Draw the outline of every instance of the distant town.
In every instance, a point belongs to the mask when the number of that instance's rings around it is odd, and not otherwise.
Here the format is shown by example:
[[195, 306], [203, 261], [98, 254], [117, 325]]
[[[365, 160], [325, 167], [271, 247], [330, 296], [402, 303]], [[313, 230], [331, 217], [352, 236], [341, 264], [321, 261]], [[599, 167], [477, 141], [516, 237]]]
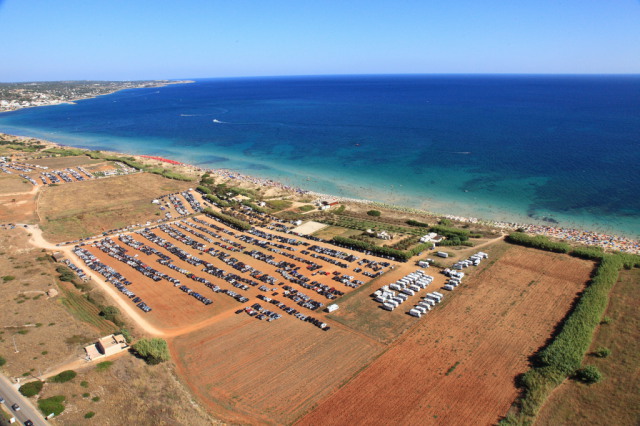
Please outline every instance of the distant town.
[[185, 83], [190, 81], [152, 80], [148, 81], [75, 81], [8, 83], [0, 83], [0, 112], [11, 111], [29, 107], [44, 106], [66, 103], [112, 93], [124, 89], [158, 87], [170, 84]]

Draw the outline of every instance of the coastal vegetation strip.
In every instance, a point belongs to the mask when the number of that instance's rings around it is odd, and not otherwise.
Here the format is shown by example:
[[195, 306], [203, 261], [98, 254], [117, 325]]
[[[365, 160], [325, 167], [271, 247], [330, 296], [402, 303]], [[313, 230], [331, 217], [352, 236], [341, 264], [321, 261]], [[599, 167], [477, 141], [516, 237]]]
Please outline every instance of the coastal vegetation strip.
[[577, 372], [591, 344], [595, 330], [600, 323], [609, 301], [609, 293], [618, 279], [620, 270], [640, 267], [640, 256], [621, 253], [609, 253], [593, 248], [580, 248], [572, 250], [565, 243], [555, 243], [542, 236], [530, 237], [525, 234], [515, 233], [506, 238], [509, 242], [552, 252], [568, 253], [573, 256], [597, 261], [597, 266], [592, 278], [572, 310], [566, 317], [558, 332], [548, 345], [538, 352], [534, 360], [536, 364], [521, 377], [522, 396], [516, 403], [518, 413], [512, 413], [503, 420], [502, 424], [523, 424], [532, 421], [553, 389]]

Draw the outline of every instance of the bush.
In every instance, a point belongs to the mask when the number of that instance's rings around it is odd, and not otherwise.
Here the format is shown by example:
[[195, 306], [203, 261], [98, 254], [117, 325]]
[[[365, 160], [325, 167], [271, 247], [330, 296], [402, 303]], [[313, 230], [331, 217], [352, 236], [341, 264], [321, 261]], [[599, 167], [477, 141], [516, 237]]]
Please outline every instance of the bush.
[[594, 350], [593, 355], [599, 358], [604, 358], [608, 357], [611, 353], [611, 350], [605, 347], [600, 347], [595, 351]]
[[111, 361], [104, 361], [99, 363], [98, 363], [96, 367], [96, 370], [101, 372], [104, 371], [105, 371], [110, 368], [113, 364], [113, 362]]
[[122, 334], [128, 344], [130, 344], [133, 340], [133, 338], [128, 330], [123, 328], [123, 329], [120, 330], [120, 334]]
[[451, 227], [453, 224], [451, 220], [446, 218], [444, 218], [439, 221], [440, 226], [441, 225], [447, 227]]
[[110, 321], [115, 323], [120, 312], [117, 307], [113, 306], [106, 306], [100, 311], [99, 315]]
[[57, 383], [64, 383], [69, 381], [73, 379], [77, 376], [76, 372], [72, 370], [65, 370], [57, 375], [50, 378], [48, 382]]
[[40, 399], [38, 402], [38, 406], [42, 413], [46, 416], [52, 414], [56, 416], [60, 415], [64, 411], [65, 407], [62, 403], [65, 401], [65, 396], [59, 395], [44, 399]]
[[8, 282], [14, 280], [15, 280], [15, 276], [9, 275], [7, 275], [2, 277], [4, 282]]
[[132, 350], [139, 356], [145, 360], [148, 364], [153, 365], [169, 360], [170, 356], [167, 343], [164, 339], [158, 338], [154, 338], [152, 339], [141, 339], [132, 346]]
[[35, 381], [27, 383], [23, 385], [19, 388], [19, 392], [23, 395], [27, 397], [31, 397], [36, 395], [42, 390], [44, 382], [37, 380], [39, 381]]
[[89, 384], [87, 381], [83, 381], [79, 384], [83, 387], [86, 388], [88, 388]]
[[230, 216], [220, 213], [209, 208], [205, 208], [204, 213], [211, 217], [216, 218], [221, 221], [234, 228], [241, 230], [247, 230], [251, 229], [251, 225], [246, 222]]
[[407, 220], [406, 223], [411, 226], [420, 227], [429, 227], [429, 225], [427, 223], [421, 222], [414, 220]]
[[592, 365], [589, 365], [576, 371], [575, 378], [578, 380], [588, 384], [599, 383], [603, 378], [602, 374], [597, 367]]
[[85, 419], [89, 419], [95, 416], [95, 412], [91, 411], [89, 412], [87, 412], [84, 416]]
[[56, 267], [56, 271], [60, 274], [59, 278], [62, 282], [63, 281], [69, 282], [74, 280], [76, 276], [75, 276], [74, 272], [69, 269], [68, 267], [61, 265], [60, 265]]
[[6, 363], [6, 359], [4, 357], [0, 356], [0, 367], [4, 366]]
[[374, 217], [379, 217], [381, 216], [381, 212], [377, 210], [369, 210], [368, 212], [367, 210], [367, 215]]
[[600, 324], [605, 325], [611, 324], [613, 321], [613, 319], [611, 317], [605, 316], [602, 320]]

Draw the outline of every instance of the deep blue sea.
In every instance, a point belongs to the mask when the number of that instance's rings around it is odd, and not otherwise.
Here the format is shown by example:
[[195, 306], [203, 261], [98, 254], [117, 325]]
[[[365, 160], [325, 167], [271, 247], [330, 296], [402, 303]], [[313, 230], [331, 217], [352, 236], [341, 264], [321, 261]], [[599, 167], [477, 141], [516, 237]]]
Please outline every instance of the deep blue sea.
[[163, 156], [204, 166], [233, 169], [257, 176], [272, 178], [315, 191], [410, 206], [436, 212], [490, 219], [552, 224], [625, 234], [632, 237], [640, 236], [640, 76], [472, 76], [426, 75], [418, 76], [352, 76], [210, 79], [160, 88], [127, 90], [70, 105], [34, 108], [0, 114], [0, 132], [40, 137], [67, 145]]

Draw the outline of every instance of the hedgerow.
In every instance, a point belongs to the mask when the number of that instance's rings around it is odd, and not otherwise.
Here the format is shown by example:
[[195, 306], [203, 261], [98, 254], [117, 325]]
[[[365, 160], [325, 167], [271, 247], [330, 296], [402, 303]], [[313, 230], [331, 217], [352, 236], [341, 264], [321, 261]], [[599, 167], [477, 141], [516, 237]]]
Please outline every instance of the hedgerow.
[[506, 241], [554, 252], [570, 252], [572, 256], [599, 261], [594, 274], [574, 308], [568, 315], [554, 339], [535, 356], [536, 365], [522, 376], [520, 384], [523, 389], [522, 397], [516, 402], [520, 410], [518, 414], [506, 417], [500, 424], [521, 424], [530, 422], [532, 417], [535, 417], [550, 392], [567, 378], [575, 375], [580, 368], [583, 360], [590, 346], [596, 328], [600, 323], [608, 304], [609, 292], [618, 279], [619, 271], [623, 268], [640, 267], [640, 256], [620, 253], [610, 254], [596, 248], [582, 247], [571, 250], [567, 244], [552, 242], [545, 238], [531, 237], [521, 233], [510, 234]]
[[506, 239], [508, 242], [525, 246], [558, 253], [568, 253], [571, 248], [568, 244], [560, 242], [555, 242], [544, 236], [539, 235], [537, 236], [530, 236], [521, 232], [515, 232], [508, 235]]
[[248, 223], [231, 216], [220, 213], [209, 208], [205, 208], [204, 213], [208, 215], [216, 218], [230, 226], [240, 230], [247, 230], [251, 229], [251, 225]]

